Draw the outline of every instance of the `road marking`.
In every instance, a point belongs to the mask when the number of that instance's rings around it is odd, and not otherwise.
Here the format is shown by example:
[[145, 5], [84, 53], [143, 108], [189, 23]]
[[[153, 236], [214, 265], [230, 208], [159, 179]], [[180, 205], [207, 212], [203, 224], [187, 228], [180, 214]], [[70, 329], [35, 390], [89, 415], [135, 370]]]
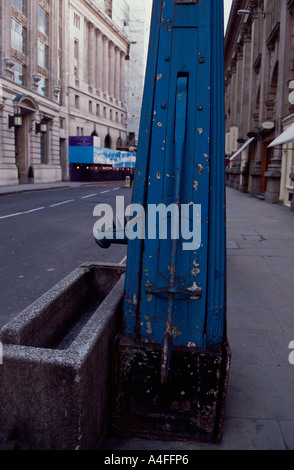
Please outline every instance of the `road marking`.
[[120, 189], [119, 187], [114, 189], [111, 191], [116, 191]]
[[103, 194], [110, 192], [110, 190], [107, 190], [102, 192], [100, 193]]
[[51, 205], [49, 206], [52, 208], [67, 204], [75, 201], [73, 200], [70, 200], [66, 201], [59, 203]]
[[0, 217], [0, 221], [1, 220], [17, 216], [21, 215], [23, 213], [14, 213], [16, 214], [12, 214]]
[[123, 265], [127, 259], [127, 256], [125, 256], [119, 264], [119, 265]]
[[4, 220], [5, 219], [14, 217], [26, 214], [35, 213], [33, 212], [39, 211], [44, 209], [44, 207], [39, 207], [41, 208], [36, 208], [31, 210], [17, 213], [10, 214], [5, 216], [1, 216], [0, 219], [0, 220]]
[[23, 214], [27, 214], [35, 212], [42, 210], [46, 209], [44, 208], [46, 207], [41, 207], [39, 208], [34, 209], [27, 211], [23, 212]]
[[80, 199], [85, 199], [97, 196], [97, 194], [92, 194], [90, 195], [84, 196]]

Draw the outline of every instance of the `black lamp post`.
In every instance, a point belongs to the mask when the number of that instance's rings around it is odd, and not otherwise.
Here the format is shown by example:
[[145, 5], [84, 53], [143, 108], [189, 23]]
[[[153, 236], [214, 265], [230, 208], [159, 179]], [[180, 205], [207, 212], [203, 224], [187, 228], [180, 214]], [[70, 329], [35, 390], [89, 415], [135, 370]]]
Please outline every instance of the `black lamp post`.
[[48, 128], [47, 123], [43, 118], [42, 121], [40, 123], [36, 123], [36, 134], [40, 133], [44, 135], [45, 133], [46, 135]]

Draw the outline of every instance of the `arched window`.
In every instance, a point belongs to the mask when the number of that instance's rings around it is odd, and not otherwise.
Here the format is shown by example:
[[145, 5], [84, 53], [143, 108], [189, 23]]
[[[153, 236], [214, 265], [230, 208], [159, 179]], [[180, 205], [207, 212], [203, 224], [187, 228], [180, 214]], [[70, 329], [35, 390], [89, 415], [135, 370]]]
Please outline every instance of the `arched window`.
[[105, 148], [109, 148], [110, 150], [111, 146], [111, 138], [109, 134], [107, 134], [107, 136], [105, 138], [104, 146]]

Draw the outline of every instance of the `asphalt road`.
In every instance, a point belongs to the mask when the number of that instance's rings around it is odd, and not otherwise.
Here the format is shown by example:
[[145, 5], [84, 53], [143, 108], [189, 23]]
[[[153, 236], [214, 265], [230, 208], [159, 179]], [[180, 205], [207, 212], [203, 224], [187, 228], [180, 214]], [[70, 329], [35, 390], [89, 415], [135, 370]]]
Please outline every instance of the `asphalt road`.
[[97, 219], [93, 215], [94, 208], [97, 204], [104, 203], [110, 204], [115, 207], [115, 196], [125, 196], [125, 205], [131, 203], [131, 189], [124, 187], [124, 183], [118, 182], [112, 186], [83, 186], [76, 188], [68, 188], [24, 193], [0, 197], [0, 290], [1, 294], [0, 309], [0, 328], [83, 263], [93, 261], [119, 263], [124, 264], [126, 260], [127, 249], [126, 245], [113, 245], [107, 251], [97, 246], [93, 236], [93, 226]]

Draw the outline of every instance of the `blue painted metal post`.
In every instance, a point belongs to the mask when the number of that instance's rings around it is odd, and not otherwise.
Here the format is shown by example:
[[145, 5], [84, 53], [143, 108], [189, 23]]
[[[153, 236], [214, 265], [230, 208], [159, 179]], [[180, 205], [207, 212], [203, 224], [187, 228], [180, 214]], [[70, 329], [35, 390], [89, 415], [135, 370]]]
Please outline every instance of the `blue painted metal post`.
[[115, 350], [113, 430], [118, 433], [156, 437], [220, 441], [225, 396], [230, 360], [226, 331], [226, 271], [224, 115], [223, 42], [223, 0], [154, 0], [149, 51], [132, 203], [142, 205], [146, 212], [146, 239], [129, 239], [124, 308], [124, 328]]

